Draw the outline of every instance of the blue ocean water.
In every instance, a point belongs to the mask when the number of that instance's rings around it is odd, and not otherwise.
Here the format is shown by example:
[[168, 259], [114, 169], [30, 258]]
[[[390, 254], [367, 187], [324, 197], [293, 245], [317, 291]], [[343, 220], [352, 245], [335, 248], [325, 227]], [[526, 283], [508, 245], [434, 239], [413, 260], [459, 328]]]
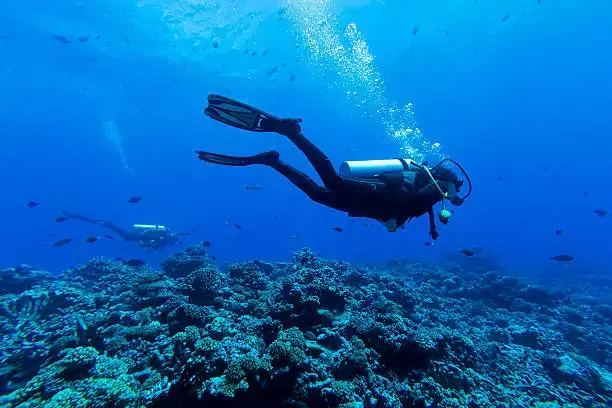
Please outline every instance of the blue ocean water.
[[[598, 217], [593, 210], [612, 208], [610, 185], [612, 62], [610, 6], [604, 2], [586, 4], [568, 0], [472, 1], [235, 1], [211, 2], [189, 1], [21, 2], [5, 0], [0, 11], [0, 136], [1, 211], [3, 215], [0, 265], [28, 264], [56, 272], [96, 256], [138, 258], [155, 264], [185, 246], [209, 240], [210, 250], [221, 262], [251, 259], [282, 260], [301, 247], [309, 247], [325, 257], [360, 262], [384, 261], [397, 257], [432, 262], [464, 249], [476, 249], [517, 273], [580, 274], [608, 270], [610, 217]], [[474, 194], [456, 213], [435, 244], [429, 247], [427, 217], [412, 222], [406, 229], [391, 234], [375, 221], [355, 220], [314, 203], [275, 172], [261, 167], [233, 168], [209, 165], [196, 160], [195, 149], [243, 156], [277, 148], [284, 160], [315, 176], [302, 154], [281, 135], [247, 133], [218, 124], [202, 114], [209, 92], [238, 99], [277, 115], [303, 118], [303, 132], [339, 165], [341, 161], [406, 156], [421, 160], [449, 156], [465, 165], [474, 183]], [[107, 233], [93, 224], [52, 221], [63, 209], [129, 226], [135, 223], [163, 224], [189, 234], [181, 244], [160, 253], [117, 240], [83, 241], [87, 236]], [[576, 261], [562, 264], [548, 259], [559, 254], [572, 255]], [[61, 238], [74, 238], [69, 245], [53, 248], [52, 243]], [[137, 204], [126, 203], [133, 194], [145, 197]], [[41, 204], [33, 209], [23, 206], [32, 199]], [[244, 189], [259, 184], [260, 192]]]

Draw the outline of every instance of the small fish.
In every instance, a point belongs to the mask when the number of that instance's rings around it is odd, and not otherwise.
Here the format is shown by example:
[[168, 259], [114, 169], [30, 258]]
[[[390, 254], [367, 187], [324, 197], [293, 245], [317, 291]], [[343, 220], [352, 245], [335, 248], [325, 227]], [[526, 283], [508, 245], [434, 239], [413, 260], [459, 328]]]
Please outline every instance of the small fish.
[[76, 38], [79, 42], [83, 43], [87, 43], [89, 41], [90, 37], [91, 36], [80, 36]]
[[246, 191], [261, 191], [263, 188], [259, 185], [246, 185], [245, 188]]
[[290, 77], [289, 81], [292, 82], [294, 82], [296, 78], [296, 75], [294, 74], [293, 73]]
[[139, 259], [132, 259], [128, 260], [122, 261], [123, 264], [127, 266], [134, 267], [138, 267], [146, 265], [147, 264], [143, 261]]
[[584, 197], [588, 196], [588, 192], [586, 189], [583, 193], [583, 196], [586, 196]]
[[212, 47], [216, 49], [217, 47], [218, 49], [219, 45], [218, 41], [213, 41], [212, 46]]
[[67, 38], [68, 37], [52, 34], [51, 37], [55, 40], [63, 44], [70, 44], [72, 41]]
[[425, 242], [424, 245], [425, 246], [429, 247], [433, 245], [433, 243], [428, 241], [429, 242]]
[[272, 75], [278, 71], [278, 66], [276, 66], [274, 67], [268, 71], [267, 75]]
[[208, 241], [203, 241], [202, 244], [202, 246], [206, 247], [210, 247], [211, 245], [212, 244]]
[[418, 26], [414, 26], [412, 31], [412, 35], [416, 35], [418, 32], [420, 27]]
[[597, 209], [593, 210], [593, 213], [600, 217], [606, 217], [608, 214], [607, 210], [601, 209]]
[[71, 218], [67, 216], [59, 216], [54, 218], [54, 222], [59, 223], [61, 223], [66, 221]]
[[53, 247], [60, 247], [69, 244], [72, 240], [72, 238], [66, 238], [57, 241], [52, 244]]
[[445, 36], [447, 36], [448, 38], [449, 34], [449, 29], [447, 28], [445, 32]]
[[507, 22], [510, 17], [511, 13], [507, 13], [502, 19], [502, 23], [503, 23]]
[[499, 176], [500, 177], [497, 177], [498, 182], [499, 181], [503, 181], [504, 180], [503, 177]]
[[55, 233], [48, 233], [47, 235], [50, 236], [55, 237], [58, 235]]
[[215, 256], [211, 256], [211, 258], [214, 262], [216, 259], [216, 257]]
[[573, 258], [572, 256], [563, 254], [564, 255], [559, 255], [550, 257], [550, 259], [555, 261], [562, 262], [569, 262], [574, 260], [574, 256]]
[[104, 238], [105, 238], [112, 240], [116, 240], [114, 239], [116, 238], [111, 235], [107, 235], [109, 234], [105, 235], [104, 234]]
[[333, 227], [332, 230], [339, 232], [343, 232], [343, 229], [340, 227]]
[[243, 53], [245, 54], [245, 55], [249, 53], [249, 50], [247, 49], [245, 49]]
[[88, 243], [93, 243], [99, 240], [99, 237], [95, 236], [89, 236], [85, 238], [85, 242]]
[[242, 226], [238, 224], [232, 223], [232, 224], [235, 228], [240, 230], [241, 228], [242, 230]]
[[142, 196], [132, 196], [126, 201], [129, 203], [136, 203], [140, 202], [143, 198]]
[[563, 235], [564, 231], [565, 230], [559, 229], [558, 228], [555, 232], [556, 235]]
[[265, 49], [262, 53], [263, 58], [264, 57], [268, 55], [268, 51], [266, 50]]
[[251, 54], [252, 58], [253, 57], [257, 55], [257, 51], [253, 51]]
[[468, 249], [463, 249], [459, 251], [462, 254], [468, 257], [472, 257], [476, 254], [474, 252]]
[[26, 209], [27, 208], [33, 208], [39, 206], [39, 203], [35, 201], [31, 201], [25, 204]]
[[542, 166], [539, 168], [543, 171], [547, 171], [549, 170], [549, 166]]

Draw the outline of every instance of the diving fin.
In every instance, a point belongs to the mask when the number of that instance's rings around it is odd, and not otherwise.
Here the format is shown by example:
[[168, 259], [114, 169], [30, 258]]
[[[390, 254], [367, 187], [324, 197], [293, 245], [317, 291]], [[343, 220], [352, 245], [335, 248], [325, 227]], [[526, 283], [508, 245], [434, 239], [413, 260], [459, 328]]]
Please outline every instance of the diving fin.
[[246, 166], [258, 164], [267, 165], [271, 165], [279, 161], [279, 152], [275, 151], [270, 151], [252, 156], [241, 157], [237, 156], [231, 156], [214, 153], [200, 151], [196, 151], [200, 160], [210, 163], [231, 166]]
[[241, 102], [237, 101], [219, 95], [211, 94], [208, 97], [208, 105], [204, 111], [206, 115], [213, 119], [228, 125], [245, 130], [256, 132], [273, 132], [285, 135], [292, 135], [301, 132], [300, 124], [302, 119], [286, 119], [278, 118]]

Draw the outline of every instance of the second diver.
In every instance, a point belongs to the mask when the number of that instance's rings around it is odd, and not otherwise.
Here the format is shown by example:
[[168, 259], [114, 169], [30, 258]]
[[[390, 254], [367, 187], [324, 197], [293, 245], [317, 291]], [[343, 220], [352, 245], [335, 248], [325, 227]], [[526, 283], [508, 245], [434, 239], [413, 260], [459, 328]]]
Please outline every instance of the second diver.
[[100, 225], [119, 235], [124, 240], [137, 242], [141, 248], [150, 248], [156, 250], [162, 250], [169, 246], [178, 243], [178, 236], [183, 234], [178, 234], [171, 231], [166, 227], [162, 225], [134, 224], [131, 229], [127, 229], [120, 227], [113, 222], [101, 219], [95, 219], [87, 217], [83, 215], [66, 211], [62, 213], [67, 217], [79, 221]]
[[[471, 182], [464, 169], [452, 159], [445, 159], [429, 169], [426, 163], [419, 164], [409, 159], [351, 161], [343, 162], [338, 174], [328, 157], [302, 134], [300, 125], [301, 119], [279, 118], [237, 101], [218, 95], [209, 95], [205, 114], [215, 120], [234, 127], [254, 132], [271, 132], [284, 135], [304, 153], [325, 185], [319, 185], [307, 175], [282, 161], [277, 151], [270, 151], [248, 157], [231, 156], [201, 151], [197, 151], [199, 159], [209, 163], [231, 166], [265, 165], [276, 170], [314, 201], [334, 209], [347, 212], [349, 216], [370, 218], [382, 222], [390, 232], [396, 231], [412, 218], [429, 214], [430, 236], [435, 240], [438, 236], [433, 208], [439, 202], [443, 202], [443, 208], [439, 213], [439, 220], [446, 225], [452, 213], [444, 207], [444, 199], [459, 207], [472, 192]], [[469, 192], [463, 197], [456, 195], [464, 184], [453, 171], [442, 165], [448, 162], [455, 164], [464, 174], [469, 186]]]

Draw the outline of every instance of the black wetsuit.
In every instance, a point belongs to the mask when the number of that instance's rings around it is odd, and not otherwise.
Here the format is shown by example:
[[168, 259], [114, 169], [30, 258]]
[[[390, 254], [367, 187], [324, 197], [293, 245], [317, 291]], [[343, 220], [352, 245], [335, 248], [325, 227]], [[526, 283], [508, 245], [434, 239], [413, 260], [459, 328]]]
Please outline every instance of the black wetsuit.
[[[287, 136], [306, 156], [323, 182], [324, 186], [319, 185], [307, 175], [291, 166], [279, 160], [269, 164], [309, 196], [314, 201], [332, 208], [345, 212], [354, 217], [366, 217], [384, 221], [396, 218], [398, 225], [403, 224], [407, 219], [425, 214], [434, 204], [442, 199], [439, 192], [432, 190], [432, 194], [415, 195], [416, 192], [405, 190], [401, 172], [383, 173], [379, 178], [365, 179], [348, 178], [338, 174], [328, 157], [305, 137], [302, 133]], [[418, 189], [420, 184], [422, 188], [429, 184], [425, 174], [417, 178], [415, 185]]]
[[[394, 219], [397, 226], [401, 226], [408, 220], [428, 213], [430, 220], [430, 234], [435, 240], [438, 236], [432, 206], [444, 199], [427, 174], [423, 171], [417, 172], [414, 184], [408, 185], [404, 182], [402, 172], [388, 172], [371, 179], [350, 178], [339, 175], [328, 157], [315, 145], [302, 134], [300, 126], [293, 121], [266, 123], [267, 118], [262, 118], [261, 127], [273, 127], [275, 131], [288, 137], [306, 156], [325, 185], [321, 186], [306, 174], [280, 160], [278, 152], [269, 152], [249, 157], [226, 156], [212, 153], [199, 152], [201, 160], [220, 164], [240, 166], [255, 164], [263, 164], [275, 169], [316, 202], [341, 211], [347, 212], [349, 216], [372, 218], [386, 223]], [[459, 185], [456, 175], [450, 170], [441, 167], [431, 173], [438, 180], [437, 174], [441, 175], [440, 186], [447, 193], [447, 182], [453, 182], [458, 192]]]

